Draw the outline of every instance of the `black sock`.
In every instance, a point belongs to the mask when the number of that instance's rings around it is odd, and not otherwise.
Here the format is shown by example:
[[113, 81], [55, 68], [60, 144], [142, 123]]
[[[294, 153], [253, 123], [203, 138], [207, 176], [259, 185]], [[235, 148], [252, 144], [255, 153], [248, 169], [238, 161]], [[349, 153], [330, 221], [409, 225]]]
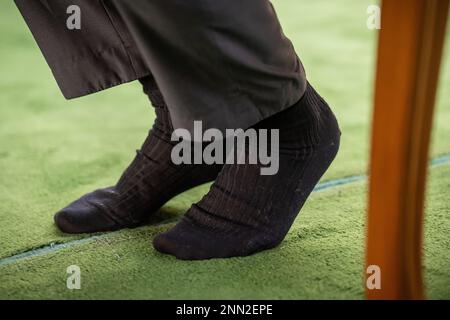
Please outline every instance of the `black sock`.
[[277, 246], [284, 238], [307, 198], [321, 177], [334, 159], [339, 147], [340, 133], [336, 119], [326, 103], [309, 85], [303, 98], [296, 104], [290, 108], [257, 124], [254, 129], [280, 129], [280, 157], [279, 170], [276, 175], [266, 176], [260, 174], [261, 165], [225, 165], [206, 196], [198, 203], [192, 206], [179, 223], [170, 230], [155, 237], [152, 244], [158, 251], [174, 255], [178, 258], [190, 260], [244, 256]]
[[173, 130], [168, 110], [153, 78], [147, 77], [140, 80], [155, 109], [156, 117], [154, 124], [141, 148], [133, 161], [123, 174], [115, 186], [97, 190], [84, 196], [63, 209], [55, 215], [55, 222], [62, 231], [68, 233], [85, 233], [103, 231], [112, 231], [127, 227], [134, 227], [144, 224], [163, 205], [174, 196], [189, 189], [215, 179], [221, 169], [220, 165], [175, 165], [171, 160], [171, 151], [175, 142], [170, 141]]

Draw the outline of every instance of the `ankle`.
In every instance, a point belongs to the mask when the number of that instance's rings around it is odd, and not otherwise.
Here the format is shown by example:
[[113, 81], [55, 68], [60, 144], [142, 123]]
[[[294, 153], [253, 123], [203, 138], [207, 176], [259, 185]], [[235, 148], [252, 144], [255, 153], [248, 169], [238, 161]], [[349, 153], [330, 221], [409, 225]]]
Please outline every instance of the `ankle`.
[[280, 147], [297, 149], [325, 144], [329, 142], [339, 140], [340, 132], [337, 120], [329, 106], [325, 101], [314, 89], [309, 83], [306, 90], [302, 98], [295, 104], [289, 108], [275, 115], [264, 120], [255, 126], [259, 129], [278, 129], [280, 136]]

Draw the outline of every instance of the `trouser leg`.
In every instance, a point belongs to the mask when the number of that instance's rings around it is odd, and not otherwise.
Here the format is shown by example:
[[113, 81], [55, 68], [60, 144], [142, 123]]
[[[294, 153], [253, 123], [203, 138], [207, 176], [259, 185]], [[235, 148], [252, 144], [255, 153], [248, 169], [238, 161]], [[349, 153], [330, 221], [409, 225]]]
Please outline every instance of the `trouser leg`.
[[[144, 77], [150, 73], [141, 56], [127, 28], [115, 8], [109, 0], [14, 0], [24, 18], [45, 58], [64, 96], [69, 99], [78, 97], [99, 91]], [[79, 29], [69, 28], [71, 19], [79, 19]], [[79, 12], [73, 11], [75, 7]]]
[[[299, 100], [305, 91], [306, 79], [303, 68], [295, 53], [291, 42], [283, 35], [277, 16], [268, 0], [135, 0], [131, 1], [119, 0], [15, 0], [37, 41], [65, 97], [72, 98], [88, 94], [143, 77], [152, 72], [168, 104], [175, 128], [185, 128], [192, 130], [194, 120], [202, 120], [205, 128], [246, 128], [289, 107]], [[67, 9], [74, 5], [79, 6], [81, 14], [81, 28], [77, 30], [68, 29], [66, 23], [69, 16]]]
[[204, 129], [211, 128], [246, 128], [295, 104], [303, 95], [306, 85], [305, 73], [290, 41], [285, 37], [273, 8], [268, 0], [197, 0], [193, 1], [179, 0], [112, 0], [120, 13], [135, 41], [145, 62], [152, 72], [167, 102], [175, 128], [185, 128], [192, 131], [193, 120], [202, 120]]

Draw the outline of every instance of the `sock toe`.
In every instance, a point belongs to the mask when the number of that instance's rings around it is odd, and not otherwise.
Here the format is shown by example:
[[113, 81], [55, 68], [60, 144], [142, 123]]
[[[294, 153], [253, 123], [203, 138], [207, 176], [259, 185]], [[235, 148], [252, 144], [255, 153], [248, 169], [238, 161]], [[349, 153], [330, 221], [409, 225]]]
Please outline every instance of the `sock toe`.
[[165, 232], [154, 237], [152, 244], [155, 249], [156, 250], [161, 253], [175, 255], [177, 245], [172, 241], [170, 239], [166, 234]]
[[168, 231], [155, 236], [153, 240], [153, 247], [161, 253], [172, 255], [181, 260], [202, 260], [222, 257], [221, 250], [214, 238], [207, 231], [190, 224], [192, 223], [183, 220], [177, 225]]
[[61, 210], [55, 214], [54, 219], [55, 224], [60, 231], [70, 234], [77, 234], [97, 232], [110, 231], [117, 229], [118, 224], [101, 211], [99, 208], [92, 206], [75, 202], [67, 207]]
[[68, 213], [65, 211], [60, 211], [54, 215], [54, 222], [57, 227], [61, 232], [71, 234], [76, 233], [76, 229], [74, 229], [69, 217]]
[[[162, 234], [157, 235], [153, 240], [153, 246], [159, 253], [171, 255], [181, 260], [198, 260], [198, 254], [194, 254], [190, 245], [170, 236], [170, 231]], [[206, 257], [202, 259], [207, 259]]]

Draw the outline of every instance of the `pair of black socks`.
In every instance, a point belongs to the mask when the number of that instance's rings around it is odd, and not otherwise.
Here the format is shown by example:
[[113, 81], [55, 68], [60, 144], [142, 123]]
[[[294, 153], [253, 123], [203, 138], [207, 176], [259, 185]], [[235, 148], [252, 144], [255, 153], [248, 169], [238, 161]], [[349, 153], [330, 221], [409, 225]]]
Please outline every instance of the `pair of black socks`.
[[293, 106], [255, 125], [254, 129], [279, 129], [279, 171], [274, 175], [261, 175], [261, 164], [189, 165], [174, 165], [170, 154], [175, 143], [170, 140], [173, 129], [168, 111], [153, 79], [147, 77], [141, 81], [156, 110], [156, 121], [148, 137], [132, 163], [115, 186], [95, 191], [84, 196], [56, 214], [55, 222], [62, 231], [70, 233], [79, 233], [114, 230], [142, 225], [166, 202], [176, 195], [195, 186], [214, 180], [210, 190], [201, 201], [193, 205], [173, 228], [155, 237], [153, 241], [155, 249], [182, 259], [190, 260], [244, 256], [277, 246], [284, 238], [309, 195], [335, 157], [339, 147], [340, 133], [336, 119], [327, 104], [309, 84], [301, 100]]

